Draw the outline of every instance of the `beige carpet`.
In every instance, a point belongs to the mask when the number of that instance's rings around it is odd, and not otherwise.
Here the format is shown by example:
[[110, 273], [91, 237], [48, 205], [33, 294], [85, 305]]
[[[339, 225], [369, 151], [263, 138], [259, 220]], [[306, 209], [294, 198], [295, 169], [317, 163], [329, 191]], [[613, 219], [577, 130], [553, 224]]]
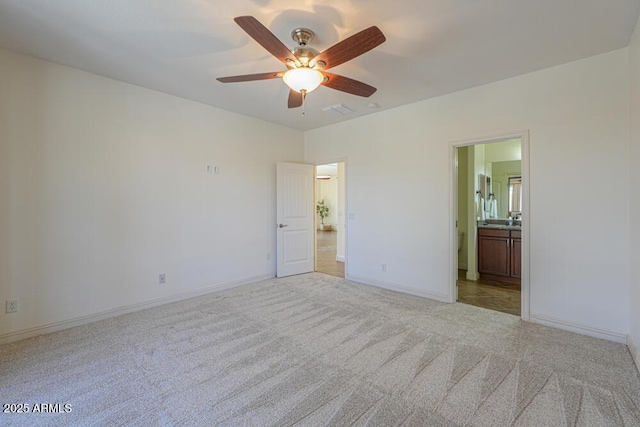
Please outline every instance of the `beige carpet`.
[[517, 317], [462, 304], [445, 304], [356, 284], [337, 278], [316, 273], [283, 279], [275, 279], [111, 319], [0, 347], [0, 403], [71, 404], [70, 414], [0, 414], [0, 425], [333, 425], [428, 426], [433, 425], [640, 426], [640, 379], [626, 346], [519, 321]]

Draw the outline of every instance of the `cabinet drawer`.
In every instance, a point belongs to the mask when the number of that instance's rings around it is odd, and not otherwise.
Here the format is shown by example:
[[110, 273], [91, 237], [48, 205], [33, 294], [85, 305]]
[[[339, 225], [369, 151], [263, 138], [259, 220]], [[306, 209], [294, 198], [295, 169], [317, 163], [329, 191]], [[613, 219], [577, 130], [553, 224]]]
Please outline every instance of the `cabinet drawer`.
[[490, 229], [482, 228], [478, 228], [478, 235], [480, 236], [495, 237], [500, 237], [509, 238], [510, 236], [510, 231], [508, 230]]
[[516, 238], [520, 239], [521, 237], [521, 231], [519, 230], [512, 230], [511, 233], [511, 238]]

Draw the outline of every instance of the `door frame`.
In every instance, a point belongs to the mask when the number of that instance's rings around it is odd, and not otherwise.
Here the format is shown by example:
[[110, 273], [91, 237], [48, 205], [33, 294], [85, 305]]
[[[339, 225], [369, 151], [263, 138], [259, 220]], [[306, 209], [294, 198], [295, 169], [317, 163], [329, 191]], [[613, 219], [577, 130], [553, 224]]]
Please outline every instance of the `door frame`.
[[[348, 262], [349, 256], [348, 247], [349, 249], [348, 240], [348, 206], [348, 164], [347, 157], [339, 157], [337, 158], [331, 158], [328, 160], [317, 161], [313, 163], [314, 169], [314, 173], [317, 177], [317, 166], [335, 163], [344, 163], [344, 179], [345, 181], [344, 186], [345, 190], [343, 215], [345, 216], [344, 221], [345, 226], [344, 230], [345, 248], [344, 247], [345, 255], [344, 259], [345, 267], [345, 279], [348, 279]], [[314, 234], [314, 271], [317, 271], [317, 228]], [[313, 195], [314, 205], [314, 209], [318, 201], [316, 192], [315, 178], [314, 179]], [[315, 222], [314, 220], [314, 227], [318, 227], [317, 226], [318, 217], [314, 213]]]
[[452, 303], [457, 301], [458, 253], [458, 242], [457, 225], [458, 209], [457, 148], [477, 145], [519, 138], [521, 142], [522, 197], [522, 255], [521, 300], [521, 318], [526, 321], [530, 321], [530, 226], [531, 222], [530, 209], [530, 195], [529, 130], [523, 130], [465, 140], [450, 142], [450, 198], [451, 202], [450, 223], [450, 280], [449, 299]]

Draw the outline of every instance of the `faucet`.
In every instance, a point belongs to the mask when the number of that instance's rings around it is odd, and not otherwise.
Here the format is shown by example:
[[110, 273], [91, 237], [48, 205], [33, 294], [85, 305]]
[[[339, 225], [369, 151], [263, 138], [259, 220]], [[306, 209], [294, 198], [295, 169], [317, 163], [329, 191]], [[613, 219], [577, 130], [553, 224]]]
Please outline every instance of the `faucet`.
[[508, 224], [506, 225], [515, 225], [513, 226], [521, 225], [521, 222], [520, 224], [516, 224], [516, 221], [520, 221], [522, 220], [522, 216], [521, 213], [517, 213], [519, 214], [513, 214], [513, 216], [509, 218]]

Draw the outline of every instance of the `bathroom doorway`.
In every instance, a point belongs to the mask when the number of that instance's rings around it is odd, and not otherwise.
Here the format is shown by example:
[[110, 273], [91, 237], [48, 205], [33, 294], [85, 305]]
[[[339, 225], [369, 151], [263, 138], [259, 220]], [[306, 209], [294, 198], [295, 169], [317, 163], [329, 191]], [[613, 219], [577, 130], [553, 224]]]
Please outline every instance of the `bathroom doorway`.
[[528, 147], [527, 134], [519, 134], [497, 138], [454, 144], [455, 221], [456, 225], [455, 286], [455, 301], [528, 318], [528, 275], [522, 273], [525, 268], [528, 272], [528, 264], [523, 256], [523, 240], [527, 243], [528, 239], [524, 236], [528, 219], [526, 215], [526, 185], [528, 174], [525, 151]]
[[316, 217], [316, 271], [333, 276], [344, 278], [345, 274], [346, 251], [345, 208], [346, 200], [345, 193], [346, 189], [345, 174], [345, 161], [316, 165], [315, 195]]

